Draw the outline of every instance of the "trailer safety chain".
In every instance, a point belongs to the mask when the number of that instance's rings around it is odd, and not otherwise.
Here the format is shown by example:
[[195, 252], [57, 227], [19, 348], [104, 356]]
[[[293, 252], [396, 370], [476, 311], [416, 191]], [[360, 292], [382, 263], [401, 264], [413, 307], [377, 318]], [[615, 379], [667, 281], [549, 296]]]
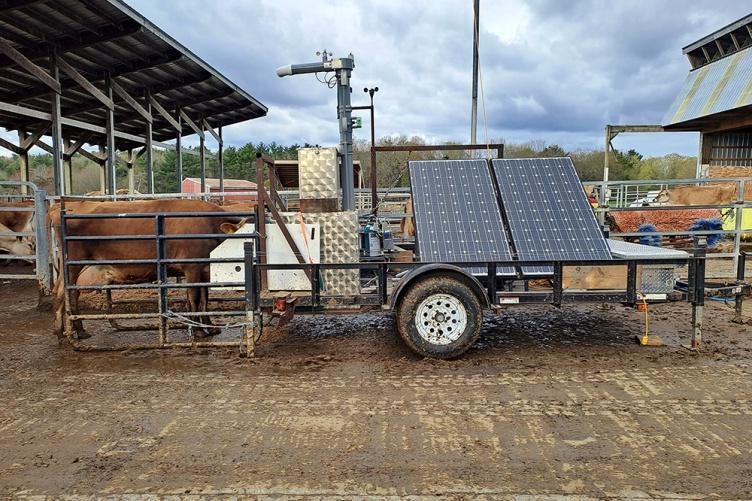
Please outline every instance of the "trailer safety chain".
[[206, 324], [197, 321], [173, 311], [166, 312], [161, 315], [166, 318], [178, 321], [192, 327], [209, 329], [214, 328], [236, 328], [241, 327], [243, 328], [249, 325], [248, 322], [242, 322], [231, 324]]

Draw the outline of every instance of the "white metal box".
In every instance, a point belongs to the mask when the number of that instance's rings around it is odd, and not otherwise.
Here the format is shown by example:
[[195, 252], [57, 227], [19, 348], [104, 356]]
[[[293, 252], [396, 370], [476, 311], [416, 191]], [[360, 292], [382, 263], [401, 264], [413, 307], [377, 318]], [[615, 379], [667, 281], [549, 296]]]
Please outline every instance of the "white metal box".
[[[285, 225], [306, 262], [320, 263], [320, 245], [321, 239], [320, 224], [305, 224], [305, 237], [299, 223]], [[272, 264], [298, 263], [297, 259], [277, 225], [269, 223], [266, 227], [267, 236], [266, 241], [267, 263]], [[310, 291], [311, 284], [303, 270], [268, 270], [268, 289], [274, 291]], [[212, 263], [210, 267], [210, 282], [244, 282], [245, 267], [243, 263]], [[226, 240], [211, 252], [210, 258], [244, 257], [243, 243], [247, 240], [234, 238]], [[256, 224], [249, 223], [238, 229], [237, 234], [254, 233]], [[237, 290], [243, 290], [242, 286], [231, 288]]]

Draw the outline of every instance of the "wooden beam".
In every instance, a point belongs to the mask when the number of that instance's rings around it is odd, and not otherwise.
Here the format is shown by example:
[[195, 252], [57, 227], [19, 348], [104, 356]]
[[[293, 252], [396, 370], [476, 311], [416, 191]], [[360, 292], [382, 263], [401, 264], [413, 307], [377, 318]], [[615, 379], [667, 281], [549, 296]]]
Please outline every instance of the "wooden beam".
[[68, 63], [62, 58], [58, 57], [58, 68], [65, 73], [90, 94], [93, 96], [109, 109], [114, 109], [114, 102], [88, 80], [77, 70]]
[[61, 87], [59, 82], [43, 69], [9, 44], [7, 40], [0, 38], [0, 52], [6, 56], [15, 63], [42, 82], [53, 91], [59, 95], [61, 92]]
[[[157, 67], [177, 61], [182, 57], [178, 51], [167, 55], [162, 55], [147, 62], [133, 65], [119, 64], [113, 67], [112, 76], [121, 76], [146, 69]], [[21, 91], [7, 94], [0, 95], [0, 101], [15, 103], [34, 98], [45, 96], [48, 91], [47, 87], [38, 86], [36, 87], [28, 88]], [[61, 79], [61, 84], [63, 91], [70, 89], [78, 89], [78, 85], [71, 79]], [[86, 74], [87, 78], [92, 81], [100, 81], [104, 79], [101, 74]]]
[[112, 79], [110, 83], [113, 91], [125, 100], [126, 103], [138, 113], [146, 120], [150, 123], [153, 121], [151, 114], [122, 87], [113, 79]]
[[41, 126], [29, 136], [25, 138], [23, 142], [21, 142], [20, 146], [24, 151], [28, 151], [36, 142], [39, 139], [50, 129], [51, 123], [47, 122]]
[[136, 161], [142, 156], [146, 153], [147, 149], [146, 147], [143, 147], [136, 152], [134, 157], [133, 159], [134, 163]]
[[64, 157], [70, 157], [79, 151], [82, 147], [90, 138], [93, 134], [86, 134], [75, 142], [75, 143], [67, 147], [64, 153]]
[[105, 159], [98, 155], [96, 155], [84, 149], [80, 149], [78, 154], [80, 154], [86, 158], [96, 163], [100, 166], [104, 164], [105, 160]]
[[26, 7], [30, 6], [34, 4], [39, 3], [44, 0], [5, 0], [0, 8], [0, 12], [4, 12]]
[[205, 119], [202, 119], [202, 123], [205, 129], [206, 130], [213, 136], [219, 145], [222, 145], [222, 139], [220, 135], [215, 131]]
[[7, 140], [0, 137], [0, 146], [9, 150], [16, 154], [20, 155], [26, 151]]
[[200, 127], [181, 109], [180, 112], [180, 116], [199, 137], [203, 139], [204, 138], [204, 134]]
[[[104, 36], [98, 36], [92, 33], [78, 33], [75, 35], [68, 35], [58, 38], [48, 38], [44, 41], [24, 51], [25, 57], [31, 60], [48, 57], [50, 53], [50, 46], [56, 47], [58, 54], [61, 54], [128, 36], [140, 31], [142, 27], [138, 21], [132, 20], [128, 20], [119, 25], [112, 28]], [[16, 62], [11, 57], [5, 54], [5, 57], [0, 57], [0, 68]]]
[[47, 144], [40, 140], [38, 140], [35, 145], [48, 153], [53, 154], [53, 147]]
[[[297, 245], [288, 230], [284, 221], [271, 200], [263, 186], [259, 185], [257, 188], [259, 201], [257, 201], [261, 207], [267, 205], [274, 220], [282, 233], [290, 248], [293, 252], [297, 260], [300, 264], [306, 264], [305, 258], [302, 255]], [[304, 270], [309, 280], [311, 279], [310, 269], [306, 269]]]
[[150, 98], [150, 102], [153, 108], [176, 130], [180, 132], [182, 128], [179, 122], [174, 118], [170, 114], [153, 96]]

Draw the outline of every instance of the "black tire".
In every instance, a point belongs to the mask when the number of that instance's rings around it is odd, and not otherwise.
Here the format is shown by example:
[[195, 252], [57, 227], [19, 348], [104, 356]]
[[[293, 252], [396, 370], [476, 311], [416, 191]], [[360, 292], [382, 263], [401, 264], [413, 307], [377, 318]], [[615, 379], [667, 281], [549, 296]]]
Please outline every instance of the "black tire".
[[[411, 285], [401, 298], [396, 310], [397, 329], [401, 338], [415, 352], [426, 357], [445, 359], [458, 357], [470, 348], [478, 338], [482, 323], [482, 306], [471, 288], [460, 280], [450, 276], [440, 275], [424, 278]], [[418, 325], [416, 318], [420, 311], [421, 319], [426, 320], [422, 326]], [[462, 330], [456, 327], [462, 324], [463, 313], [465, 321]]]

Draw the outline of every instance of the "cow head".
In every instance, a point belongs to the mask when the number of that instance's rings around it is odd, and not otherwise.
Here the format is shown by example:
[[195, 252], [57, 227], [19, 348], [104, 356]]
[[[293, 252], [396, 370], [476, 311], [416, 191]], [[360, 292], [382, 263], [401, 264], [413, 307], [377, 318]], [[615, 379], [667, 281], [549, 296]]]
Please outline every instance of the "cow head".
[[662, 204], [665, 204], [669, 202], [671, 197], [670, 191], [668, 189], [664, 188], [657, 194], [655, 198], [655, 202]]

